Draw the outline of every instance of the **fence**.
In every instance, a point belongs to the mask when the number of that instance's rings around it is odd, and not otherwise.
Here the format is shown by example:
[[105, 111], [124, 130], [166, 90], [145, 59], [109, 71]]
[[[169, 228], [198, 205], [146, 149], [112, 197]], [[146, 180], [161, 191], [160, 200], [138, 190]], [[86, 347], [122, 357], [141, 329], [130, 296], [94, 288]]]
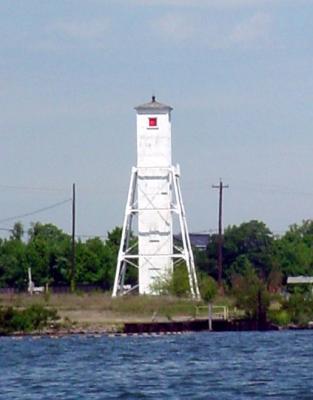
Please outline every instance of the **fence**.
[[204, 317], [208, 318], [209, 314], [211, 314], [211, 318], [217, 320], [228, 320], [229, 318], [229, 308], [226, 306], [212, 305], [211, 308], [211, 312], [210, 309], [210, 305], [206, 306], [196, 306], [195, 316], [198, 318]]

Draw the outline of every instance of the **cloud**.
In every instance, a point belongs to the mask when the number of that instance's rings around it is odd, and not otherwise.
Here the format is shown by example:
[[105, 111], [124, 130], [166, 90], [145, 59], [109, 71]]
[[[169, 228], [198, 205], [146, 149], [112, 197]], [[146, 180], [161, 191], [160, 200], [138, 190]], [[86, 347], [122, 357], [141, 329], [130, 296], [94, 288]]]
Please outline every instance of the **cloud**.
[[261, 13], [257, 13], [248, 19], [238, 24], [233, 30], [230, 36], [230, 41], [234, 43], [241, 44], [247, 44], [262, 40], [268, 38], [271, 26], [271, 17], [267, 14]]

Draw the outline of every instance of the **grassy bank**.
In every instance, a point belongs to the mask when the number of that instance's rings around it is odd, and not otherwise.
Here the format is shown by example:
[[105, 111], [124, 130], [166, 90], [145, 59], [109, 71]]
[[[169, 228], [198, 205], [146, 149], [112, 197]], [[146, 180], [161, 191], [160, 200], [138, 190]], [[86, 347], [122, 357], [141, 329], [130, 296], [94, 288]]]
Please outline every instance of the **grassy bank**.
[[46, 329], [56, 329], [60, 326], [56, 323], [59, 319], [56, 309], [52, 309], [38, 305], [33, 305], [29, 307], [21, 309], [10, 307], [0, 307], [0, 335], [8, 335], [18, 333], [22, 333], [41, 332]]
[[[41, 294], [31, 296], [27, 293], [15, 294], [0, 294], [0, 330], [9, 321], [7, 326], [17, 326], [22, 331], [31, 331], [33, 326], [36, 329], [48, 329], [52, 326], [57, 330], [76, 332], [83, 331], [97, 332], [112, 331], [120, 331], [126, 322], [161, 322], [190, 320], [196, 318], [207, 318], [208, 310], [206, 304], [193, 301], [189, 299], [166, 296], [129, 296], [114, 298], [108, 293], [92, 292], [94, 293], [60, 294]], [[279, 296], [272, 298], [267, 311], [267, 319], [277, 325], [284, 327], [307, 327], [313, 325], [313, 299], [297, 294], [291, 296], [288, 301]], [[235, 299], [229, 296], [217, 296], [212, 303], [216, 306], [226, 306], [229, 311], [228, 317], [233, 318], [250, 317], [244, 309], [236, 309], [233, 305], [238, 304]], [[249, 303], [253, 310], [257, 308], [255, 304], [257, 299], [251, 298]], [[223, 308], [219, 307], [220, 312], [215, 309], [215, 313], [224, 312]], [[57, 313], [57, 318], [55, 313], [50, 315], [48, 311]]]
[[197, 303], [189, 299], [185, 299], [165, 296], [160, 297], [152, 296], [128, 296], [116, 298], [112, 298], [109, 293], [96, 293], [72, 294], [61, 294], [35, 295], [31, 296], [27, 294], [0, 295], [0, 306], [5, 307], [13, 307], [14, 309], [21, 310], [37, 305], [45, 307], [49, 309], [56, 309], [61, 319], [61, 326], [65, 326], [86, 329], [101, 329], [112, 330], [116, 329], [126, 322], [170, 321], [175, 320], [190, 319], [195, 317]]

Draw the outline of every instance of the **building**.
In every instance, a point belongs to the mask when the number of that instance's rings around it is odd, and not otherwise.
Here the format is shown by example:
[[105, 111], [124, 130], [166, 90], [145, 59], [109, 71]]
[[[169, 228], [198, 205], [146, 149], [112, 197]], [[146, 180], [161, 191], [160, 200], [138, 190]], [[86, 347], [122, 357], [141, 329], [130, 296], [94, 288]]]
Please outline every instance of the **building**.
[[[209, 242], [209, 234], [207, 233], [189, 233], [190, 242], [192, 247], [198, 249], [196, 250], [204, 251], [206, 250]], [[182, 243], [182, 235], [180, 234], [175, 234], [174, 236], [174, 240], [176, 240], [181, 243]]]

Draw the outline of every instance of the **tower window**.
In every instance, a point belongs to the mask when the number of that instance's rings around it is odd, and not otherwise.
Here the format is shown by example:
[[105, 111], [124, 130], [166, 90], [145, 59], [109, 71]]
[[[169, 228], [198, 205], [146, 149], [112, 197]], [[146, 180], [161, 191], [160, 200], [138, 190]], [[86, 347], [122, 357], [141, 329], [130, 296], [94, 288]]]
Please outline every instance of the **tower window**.
[[158, 118], [153, 117], [149, 118], [149, 127], [157, 127], [157, 119]]

